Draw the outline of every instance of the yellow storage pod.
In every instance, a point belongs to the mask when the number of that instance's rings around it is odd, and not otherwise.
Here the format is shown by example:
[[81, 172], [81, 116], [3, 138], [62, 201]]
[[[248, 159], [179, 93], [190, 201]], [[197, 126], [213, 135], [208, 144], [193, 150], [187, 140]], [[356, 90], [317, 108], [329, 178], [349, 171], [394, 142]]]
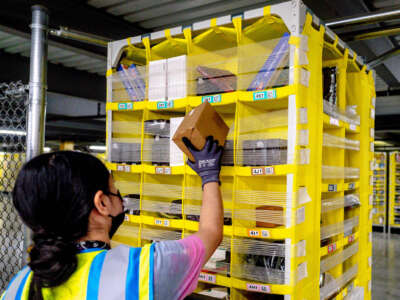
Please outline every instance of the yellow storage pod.
[[355, 288], [362, 299], [371, 299], [371, 235], [373, 211], [373, 136], [375, 96], [373, 72], [367, 69], [360, 58], [330, 30], [319, 23], [318, 19], [298, 0], [247, 11], [235, 16], [226, 16], [110, 43], [108, 55], [107, 90], [107, 163], [130, 210], [126, 222], [116, 236], [115, 242], [140, 246], [153, 241], [182, 238], [197, 231], [202, 197], [200, 178], [185, 163], [186, 158], [175, 149], [170, 139], [180, 119], [205, 100], [212, 104], [230, 128], [222, 161], [221, 188], [224, 204], [224, 240], [199, 276], [199, 290], [219, 285], [228, 289], [232, 300], [253, 299], [309, 300], [342, 299]]
[[392, 228], [400, 228], [400, 152], [396, 151], [397, 152], [390, 152], [389, 161], [389, 202], [388, 206], [389, 212], [389, 234]]
[[373, 187], [374, 185], [373, 204], [373, 226], [378, 227], [382, 227], [384, 232], [386, 231], [387, 220], [386, 216], [388, 204], [387, 203], [388, 196], [387, 191], [387, 172], [388, 168], [387, 153], [385, 152], [374, 152], [374, 180]]

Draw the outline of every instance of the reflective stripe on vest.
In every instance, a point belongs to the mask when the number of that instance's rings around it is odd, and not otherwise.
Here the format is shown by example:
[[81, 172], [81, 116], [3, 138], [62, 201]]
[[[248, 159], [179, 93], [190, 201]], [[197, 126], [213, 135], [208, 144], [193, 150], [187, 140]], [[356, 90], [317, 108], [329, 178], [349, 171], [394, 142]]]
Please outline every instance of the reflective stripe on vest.
[[[98, 300], [121, 299], [125, 299], [126, 289], [126, 282], [128, 266], [127, 262], [129, 261], [129, 253], [131, 248], [124, 246], [120, 246], [110, 251], [108, 251], [105, 257], [102, 269], [100, 274]], [[91, 279], [89, 277], [89, 282]]]
[[[153, 300], [153, 269], [154, 245], [147, 245], [142, 248], [133, 248], [124, 246], [120, 246], [111, 251], [107, 252], [104, 261], [99, 281], [99, 290], [97, 300], [123, 299], [128, 300]], [[129, 264], [125, 263], [129, 260]]]
[[24, 267], [15, 277], [10, 284], [5, 293], [4, 300], [20, 300], [22, 295], [23, 290], [27, 279], [30, 273], [30, 271], [29, 267]]

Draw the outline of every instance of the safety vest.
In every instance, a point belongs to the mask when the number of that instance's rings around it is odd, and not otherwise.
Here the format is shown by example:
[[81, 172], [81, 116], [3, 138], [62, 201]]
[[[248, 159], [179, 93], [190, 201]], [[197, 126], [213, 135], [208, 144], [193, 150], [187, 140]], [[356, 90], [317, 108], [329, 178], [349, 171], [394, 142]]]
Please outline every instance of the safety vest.
[[[134, 248], [121, 245], [111, 250], [93, 249], [85, 250], [78, 254], [78, 263], [76, 271], [72, 274], [68, 280], [59, 286], [51, 288], [42, 288], [43, 299], [46, 300], [114, 300], [153, 300], [153, 273], [154, 244], [147, 245], [142, 248]], [[27, 300], [28, 296], [31, 279], [33, 274], [29, 267], [25, 267], [12, 279], [8, 287], [0, 300]]]

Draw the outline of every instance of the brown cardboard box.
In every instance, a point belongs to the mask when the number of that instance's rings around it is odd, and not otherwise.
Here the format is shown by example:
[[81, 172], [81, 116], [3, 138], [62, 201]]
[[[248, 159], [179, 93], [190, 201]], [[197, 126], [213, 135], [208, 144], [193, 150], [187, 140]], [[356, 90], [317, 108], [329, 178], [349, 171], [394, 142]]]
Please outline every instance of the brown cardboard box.
[[[272, 215], [273, 213], [275, 219], [280, 216], [284, 217], [283, 216], [283, 208], [278, 206], [270, 206], [266, 205], [268, 206], [261, 206], [256, 208], [257, 211], [270, 211]], [[280, 224], [270, 223], [271, 222], [260, 221], [256, 216], [256, 227], [270, 228], [274, 228], [280, 226]]]
[[195, 108], [186, 116], [176, 131], [173, 140], [180, 149], [188, 156], [190, 160], [194, 161], [194, 158], [181, 139], [184, 137], [188, 138], [197, 149], [203, 149], [207, 136], [213, 136], [215, 140], [218, 140], [219, 145], [224, 145], [229, 129], [229, 128], [217, 112], [208, 102], [204, 102], [204, 103]]

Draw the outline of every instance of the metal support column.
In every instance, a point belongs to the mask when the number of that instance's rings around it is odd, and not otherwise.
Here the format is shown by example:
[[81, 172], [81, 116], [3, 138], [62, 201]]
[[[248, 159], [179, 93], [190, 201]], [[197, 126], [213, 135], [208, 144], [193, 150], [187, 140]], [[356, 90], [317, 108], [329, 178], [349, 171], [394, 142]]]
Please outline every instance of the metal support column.
[[29, 94], [28, 120], [27, 139], [27, 160], [29, 160], [42, 152], [44, 141], [45, 115], [46, 96], [47, 84], [47, 64], [48, 42], [47, 31], [48, 27], [48, 13], [46, 8], [36, 4], [32, 9], [31, 40], [30, 71]]
[[[26, 157], [27, 161], [38, 155], [43, 151], [44, 141], [45, 119], [46, 94], [47, 86], [47, 64], [48, 42], [47, 32], [48, 28], [48, 12], [46, 8], [39, 5], [33, 5], [32, 10], [31, 39], [30, 70], [29, 95], [27, 123], [27, 148]], [[24, 255], [31, 241], [30, 230], [24, 226]]]

